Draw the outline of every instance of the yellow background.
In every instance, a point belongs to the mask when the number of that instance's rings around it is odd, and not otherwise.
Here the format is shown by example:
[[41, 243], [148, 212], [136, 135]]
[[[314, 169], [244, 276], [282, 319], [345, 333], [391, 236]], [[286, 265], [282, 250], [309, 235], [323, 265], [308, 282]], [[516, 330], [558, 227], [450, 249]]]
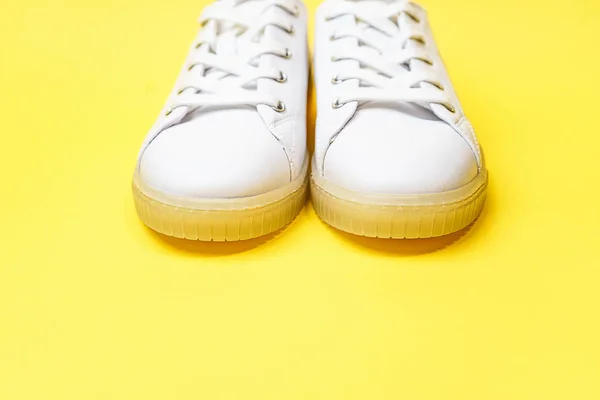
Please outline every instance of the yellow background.
[[481, 218], [467, 231], [442, 239], [415, 241], [372, 240], [344, 235], [322, 224], [308, 204], [294, 224], [276, 235], [243, 243], [209, 244], [165, 238], [146, 229], [136, 218], [129, 183], [141, 141], [165, 100], [197, 28], [196, 21], [204, 2], [196, 0], [2, 0], [0, 15], [0, 399], [498, 399], [600, 399], [600, 234], [600, 142], [598, 94], [600, 87], [600, 4], [593, 0], [425, 1], [438, 42], [460, 97], [484, 147], [490, 172], [489, 200]]

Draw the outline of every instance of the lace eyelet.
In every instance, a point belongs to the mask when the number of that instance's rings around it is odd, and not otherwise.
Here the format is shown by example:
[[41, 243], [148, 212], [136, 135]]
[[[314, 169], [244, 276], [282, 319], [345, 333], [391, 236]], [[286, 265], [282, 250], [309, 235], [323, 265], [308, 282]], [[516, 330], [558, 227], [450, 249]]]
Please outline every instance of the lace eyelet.
[[197, 43], [196, 42], [195, 49], [199, 49], [200, 47], [206, 43], [206, 42], [201, 41]]
[[280, 72], [279, 75], [279, 77], [275, 79], [278, 83], [283, 83], [287, 81], [287, 76], [284, 72]]
[[287, 59], [291, 59], [292, 57], [292, 53], [290, 49], [288, 48], [286, 48], [284, 53], [283, 58]]
[[434, 64], [435, 63], [431, 60], [426, 58], [418, 57], [420, 58], [416, 58], [416, 59], [421, 61], [429, 65], [429, 66], [433, 66]]
[[443, 91], [445, 90], [445, 88], [443, 84], [439, 82], [433, 81], [425, 81], [425, 83], [428, 83], [434, 86], [440, 90]]
[[336, 98], [332, 103], [332, 108], [336, 109], [340, 108], [346, 104], [347, 103], [342, 103], [339, 98]]
[[295, 30], [294, 25], [291, 25], [287, 30], [286, 28], [286, 32], [291, 36], [294, 36], [295, 34]]
[[409, 15], [409, 18], [413, 19], [414, 22], [419, 23], [421, 22], [421, 20], [417, 15], [410, 12], [405, 12], [408, 17]]
[[332, 34], [331, 36], [330, 34], [329, 41], [334, 41], [338, 38], [334, 35], [336, 34]]
[[195, 64], [190, 64], [187, 69], [188, 71], [192, 71], [192, 69], [197, 65]]
[[339, 84], [339, 83], [343, 82], [343, 81], [339, 79], [338, 75], [336, 75], [331, 79], [331, 83], [334, 84]]
[[333, 56], [330, 58], [331, 62], [336, 62], [340, 60], [340, 59], [334, 56]]
[[426, 41], [424, 36], [420, 35], [414, 35], [408, 38], [411, 40], [416, 41], [422, 44], [422, 45], [426, 45]]
[[440, 103], [440, 105], [441, 105], [447, 109], [450, 112], [454, 114], [456, 113], [456, 109], [452, 104], [448, 103]]
[[173, 108], [168, 108], [165, 112], [165, 116], [169, 116], [174, 110]]
[[275, 106], [271, 106], [271, 108], [275, 111], [279, 113], [283, 113], [286, 109], [286, 108], [285, 104], [281, 101], [278, 101], [276, 105]]
[[300, 8], [296, 5], [294, 6], [293, 15], [294, 17], [298, 17], [300, 14]]

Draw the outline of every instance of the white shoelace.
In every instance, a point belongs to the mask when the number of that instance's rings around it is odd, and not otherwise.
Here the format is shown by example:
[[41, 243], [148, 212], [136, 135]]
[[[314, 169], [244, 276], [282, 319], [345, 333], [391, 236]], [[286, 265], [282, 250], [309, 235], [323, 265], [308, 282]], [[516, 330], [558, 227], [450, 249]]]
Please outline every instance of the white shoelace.
[[[284, 44], [264, 35], [265, 28], [272, 26], [284, 31], [290, 35], [294, 33], [293, 21], [299, 10], [293, 0], [220, 0], [206, 7], [200, 17], [201, 31], [199, 35], [202, 39], [196, 44], [193, 56], [174, 101], [167, 111], [167, 115], [177, 108], [186, 107], [188, 111], [204, 106], [268, 105], [278, 112], [285, 112], [285, 104], [272, 96], [258, 90], [257, 80], [266, 78], [279, 82], [284, 82], [288, 79], [284, 72], [268, 67], [258, 65], [260, 57], [267, 54], [288, 58], [292, 56], [291, 51]], [[254, 2], [253, 7], [259, 7], [259, 13], [243, 13], [237, 6], [250, 1]], [[270, 7], [280, 7], [285, 13], [267, 12]], [[236, 48], [244, 47], [243, 55], [236, 52]]]
[[[429, 67], [434, 64], [425, 47], [425, 34], [414, 6], [410, 2], [400, 1], [384, 2], [348, 0], [338, 1], [326, 20], [332, 20], [342, 17], [352, 16], [356, 23], [346, 24], [341, 29], [336, 29], [330, 40], [334, 41], [349, 38], [355, 39], [358, 44], [351, 46], [340, 46], [332, 53], [332, 62], [351, 60], [355, 63], [346, 63], [332, 79], [332, 83], [337, 84], [349, 80], [357, 82], [359, 86], [341, 90], [331, 106], [338, 108], [349, 102], [383, 101], [441, 105], [452, 113], [456, 111], [434, 69]], [[384, 46], [369, 33], [369, 29], [377, 31], [377, 35], [384, 35], [389, 39]], [[399, 72], [398, 65], [404, 66]]]

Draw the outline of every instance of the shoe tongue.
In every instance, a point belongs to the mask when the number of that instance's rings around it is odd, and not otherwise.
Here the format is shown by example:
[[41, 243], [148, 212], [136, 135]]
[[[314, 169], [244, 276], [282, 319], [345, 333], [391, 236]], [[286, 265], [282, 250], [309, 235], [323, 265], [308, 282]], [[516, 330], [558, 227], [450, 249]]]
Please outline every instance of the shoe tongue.
[[[245, 40], [240, 40], [242, 37], [243, 29], [235, 24], [227, 21], [210, 21], [209, 24], [215, 24], [214, 27], [218, 33], [218, 37], [213, 45], [213, 49], [216, 54], [226, 57], [234, 57], [237, 55], [243, 55], [246, 50], [244, 43]], [[258, 16], [262, 9], [256, 5], [262, 0], [215, 0], [218, 1], [231, 3], [239, 11], [245, 14]], [[204, 71], [204, 77], [216, 80], [226, 81], [235, 78], [222, 70], [214, 69]], [[184, 122], [188, 122], [196, 118], [204, 110], [198, 109], [191, 112], [184, 118]]]
[[[231, 22], [223, 21], [216, 22], [212, 22], [217, 25], [215, 27], [219, 35], [214, 45], [214, 50], [216, 54], [226, 57], [233, 57], [244, 53], [245, 49], [242, 38], [243, 28]], [[256, 5], [261, 0], [216, 0], [218, 1], [231, 3], [235, 7], [237, 11], [247, 15], [256, 15], [258, 18], [261, 8]], [[230, 79], [224, 71], [214, 70], [205, 72], [205, 76], [214, 79]]]
[[[386, 51], [397, 51], [397, 41], [387, 35], [379, 30], [357, 19], [356, 23], [359, 28], [364, 29], [365, 36], [371, 41], [375, 43], [382, 43], [382, 45], [387, 47]], [[407, 103], [398, 108], [398, 112], [410, 115], [417, 118], [432, 119], [438, 119], [429, 104], [421, 104]], [[398, 26], [399, 33], [408, 30], [413, 22], [406, 14], [401, 14], [389, 22]], [[410, 49], [419, 48], [423, 46], [420, 42], [413, 40], [408, 40], [404, 45], [406, 49]], [[375, 6], [378, 3], [388, 3], [388, 0], [348, 0], [358, 2], [371, 3]], [[409, 67], [413, 69], [427, 65], [419, 60], [412, 60]], [[397, 75], [409, 73], [405, 66], [399, 65], [395, 68]], [[355, 23], [352, 20], [353, 16], [344, 16], [343, 18], [351, 18], [345, 21], [344, 23]], [[374, 56], [378, 50], [374, 50]]]
[[[360, 14], [356, 17], [350, 15], [340, 17], [340, 19], [343, 19], [343, 24], [355, 24], [361, 30], [362, 30], [366, 40], [377, 45], [380, 49], [375, 49], [367, 46], [362, 49], [367, 52], [372, 52], [373, 57], [379, 57], [379, 50], [386, 52], [392, 51], [396, 48], [395, 43], [395, 39], [378, 29], [373, 27], [360, 19]], [[350, 0], [353, 1], [358, 1], [372, 4], [372, 6], [377, 7], [383, 0]], [[398, 74], [406, 73], [406, 69], [399, 64], [394, 71]], [[391, 20], [386, 21], [384, 16], [382, 16], [383, 22], [389, 24], [390, 28], [394, 29], [395, 22]], [[358, 44], [355, 39], [348, 39], [357, 44]], [[364, 68], [368, 68], [368, 66], [364, 66]], [[402, 15], [397, 18], [400, 19]]]

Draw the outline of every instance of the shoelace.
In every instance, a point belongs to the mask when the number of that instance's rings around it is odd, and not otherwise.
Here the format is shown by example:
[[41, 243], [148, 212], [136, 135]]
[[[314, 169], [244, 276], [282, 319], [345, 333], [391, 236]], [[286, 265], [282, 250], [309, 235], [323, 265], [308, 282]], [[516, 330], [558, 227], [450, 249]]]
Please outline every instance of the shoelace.
[[[334, 41], [346, 38], [355, 38], [358, 44], [354, 46], [342, 46], [334, 51], [331, 58], [334, 62], [348, 60], [356, 61], [353, 66], [345, 65], [332, 79], [332, 83], [337, 84], [350, 80], [357, 82], [359, 86], [340, 90], [332, 106], [338, 108], [349, 102], [384, 101], [440, 105], [452, 113], [456, 112], [435, 71], [429, 67], [434, 64], [425, 47], [425, 35], [414, 5], [407, 1], [382, 2], [349, 0], [337, 2], [335, 9], [326, 17], [326, 21], [350, 15], [355, 18], [355, 24], [346, 24], [342, 29], [337, 29], [330, 39]], [[384, 46], [367, 33], [367, 28], [371, 28], [390, 38], [391, 46]], [[398, 65], [403, 66], [402, 72], [398, 73]]]
[[[265, 29], [271, 26], [284, 31], [291, 35], [294, 33], [293, 18], [298, 15], [299, 10], [293, 0], [220, 0], [206, 7], [200, 17], [201, 31], [199, 35], [202, 39], [195, 45], [194, 53], [185, 76], [180, 80], [181, 85], [173, 102], [166, 112], [167, 116], [177, 108], [186, 107], [188, 111], [204, 106], [268, 105], [278, 112], [285, 112], [285, 104], [267, 93], [261, 93], [257, 88], [257, 80], [265, 78], [284, 83], [288, 78], [283, 72], [269, 67], [259, 66], [258, 60], [264, 55], [269, 54], [290, 59], [292, 55], [291, 51], [283, 44], [263, 34]], [[256, 7], [261, 7], [262, 12], [255, 14], [243, 13], [236, 7], [248, 1], [254, 1]], [[244, 47], [243, 55], [236, 53], [234, 49], [230, 51], [218, 52], [223, 46], [230, 46]], [[270, 7], [280, 7], [285, 13], [266, 12]]]

